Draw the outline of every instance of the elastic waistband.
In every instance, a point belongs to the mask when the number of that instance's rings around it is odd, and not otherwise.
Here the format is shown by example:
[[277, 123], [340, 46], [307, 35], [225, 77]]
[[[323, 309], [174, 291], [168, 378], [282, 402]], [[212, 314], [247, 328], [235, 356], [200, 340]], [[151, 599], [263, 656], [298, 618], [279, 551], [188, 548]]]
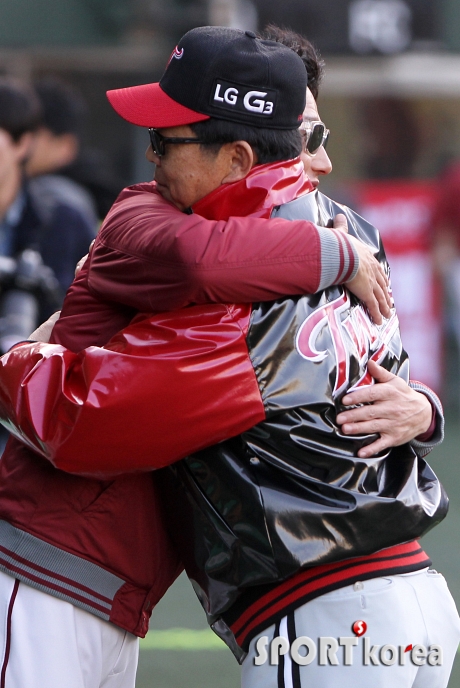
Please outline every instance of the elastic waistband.
[[425, 569], [431, 565], [431, 561], [416, 540], [382, 550], [373, 554], [302, 570], [287, 580], [274, 586], [262, 586], [247, 589], [229, 611], [222, 615], [223, 620], [230, 629], [240, 647], [247, 652], [251, 640], [262, 631], [305, 603], [328, 592], [339, 589], [356, 582], [384, 576], [409, 573]]

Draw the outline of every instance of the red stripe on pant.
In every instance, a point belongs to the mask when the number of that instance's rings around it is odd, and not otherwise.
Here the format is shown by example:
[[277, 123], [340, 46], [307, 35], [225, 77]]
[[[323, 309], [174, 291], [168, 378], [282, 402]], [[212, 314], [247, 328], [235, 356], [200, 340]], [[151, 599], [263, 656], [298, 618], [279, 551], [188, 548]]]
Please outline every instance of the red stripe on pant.
[[0, 688], [5, 688], [6, 672], [9, 659], [11, 644], [11, 635], [12, 615], [14, 604], [18, 591], [20, 580], [15, 579], [13, 590], [10, 598], [7, 615], [6, 632], [5, 653], [0, 678]]

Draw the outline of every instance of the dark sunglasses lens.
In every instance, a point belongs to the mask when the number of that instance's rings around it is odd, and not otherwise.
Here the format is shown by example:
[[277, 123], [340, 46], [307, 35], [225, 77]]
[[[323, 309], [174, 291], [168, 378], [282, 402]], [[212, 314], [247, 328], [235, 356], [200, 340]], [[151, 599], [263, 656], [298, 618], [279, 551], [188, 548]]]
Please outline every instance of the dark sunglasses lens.
[[327, 147], [330, 135], [330, 133], [328, 132], [325, 137], [322, 146], [323, 144], [324, 149], [328, 148]]
[[315, 154], [318, 150], [323, 144], [323, 139], [325, 131], [325, 126], [322, 124], [315, 124], [308, 139], [306, 149], [311, 154]]
[[149, 129], [150, 139], [152, 148], [154, 153], [160, 157], [164, 154], [164, 146], [163, 141], [161, 135], [157, 131], [153, 129]]

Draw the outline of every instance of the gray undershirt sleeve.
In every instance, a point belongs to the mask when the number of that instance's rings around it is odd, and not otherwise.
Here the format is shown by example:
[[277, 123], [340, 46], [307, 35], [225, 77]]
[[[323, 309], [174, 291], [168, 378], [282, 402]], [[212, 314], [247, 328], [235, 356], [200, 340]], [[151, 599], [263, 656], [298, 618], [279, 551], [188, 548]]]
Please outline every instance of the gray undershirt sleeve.
[[321, 291], [327, 287], [349, 281], [355, 277], [359, 267], [359, 257], [352, 243], [345, 233], [327, 228], [317, 226], [321, 247], [321, 276], [318, 291]]
[[443, 408], [440, 400], [436, 394], [428, 387], [421, 382], [409, 380], [409, 386], [416, 391], [425, 395], [430, 402], [435, 412], [435, 429], [433, 434], [429, 440], [423, 442], [413, 439], [410, 443], [417, 455], [421, 457], [425, 456], [436, 446], [442, 443], [444, 436], [444, 417]]

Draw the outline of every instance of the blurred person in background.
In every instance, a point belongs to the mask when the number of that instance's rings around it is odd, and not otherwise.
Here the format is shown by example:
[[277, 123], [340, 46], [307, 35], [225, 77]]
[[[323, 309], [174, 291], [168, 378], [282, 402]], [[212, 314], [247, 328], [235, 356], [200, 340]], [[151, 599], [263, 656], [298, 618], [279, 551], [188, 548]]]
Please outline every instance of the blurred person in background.
[[[33, 149], [36, 132], [41, 122], [42, 112], [40, 102], [33, 90], [20, 81], [2, 77], [0, 81], [0, 132], [2, 145], [0, 163], [0, 256], [17, 261], [16, 270], [8, 272], [6, 266], [14, 264], [5, 262], [0, 280], [2, 289], [7, 292], [13, 287], [17, 290], [20, 281], [23, 289], [35, 290], [39, 305], [37, 317], [41, 319], [44, 313], [49, 313], [59, 306], [64, 292], [59, 293], [59, 286], [50, 270], [58, 266], [64, 241], [53, 234], [44, 219], [38, 204], [30, 192], [24, 172], [24, 167]], [[35, 263], [35, 276], [31, 273], [33, 260]], [[23, 270], [29, 271], [29, 283]], [[74, 263], [78, 254], [72, 256]]]
[[125, 184], [114, 171], [111, 162], [102, 150], [93, 146], [83, 146], [77, 158], [68, 166], [61, 170], [62, 174], [85, 188], [91, 195], [95, 204], [98, 218], [101, 222], [106, 216]]
[[[40, 125], [35, 133], [34, 144], [25, 168], [30, 181], [29, 188], [37, 203], [50, 204], [50, 214], [61, 204], [75, 209], [79, 215], [81, 224], [80, 233], [87, 239], [96, 235], [99, 224], [94, 201], [90, 193], [83, 187], [61, 173], [63, 169], [75, 161], [79, 155], [81, 144], [81, 133], [86, 113], [85, 103], [76, 91], [60, 80], [48, 76], [33, 84], [42, 107], [42, 117]], [[78, 222], [78, 218], [72, 218], [72, 222]]]
[[[42, 115], [41, 104], [35, 92], [20, 81], [2, 77], [0, 81], [0, 349], [3, 354], [10, 346], [26, 337], [31, 323], [37, 323], [60, 306], [64, 291], [60, 287], [53, 270], [58, 265], [61, 252], [61, 245], [50, 232], [36, 201], [29, 189], [23, 170], [33, 148], [36, 132], [40, 124]], [[6, 430], [0, 430], [0, 450], [4, 448], [7, 438]], [[75, 254], [71, 257], [74, 262], [79, 254]]]
[[[43, 115], [42, 123], [37, 132], [36, 141], [32, 155], [27, 164], [27, 174], [32, 177], [59, 173], [62, 189], [74, 203], [84, 211], [91, 226], [97, 226], [96, 218], [102, 220], [115, 200], [123, 185], [111, 171], [110, 164], [102, 152], [83, 143], [84, 126], [87, 116], [87, 105], [79, 92], [69, 84], [54, 76], [47, 76], [34, 81], [34, 87], [42, 103]], [[68, 179], [68, 186], [64, 186], [64, 179]], [[60, 190], [55, 179], [54, 184]]]
[[80, 185], [64, 176], [61, 171], [77, 158], [80, 148], [80, 135], [85, 115], [85, 102], [70, 86], [54, 78], [49, 77], [35, 82], [34, 87], [41, 103], [42, 115], [40, 125], [35, 132], [33, 146], [25, 165], [26, 173], [30, 179], [28, 189], [46, 232], [47, 240], [42, 249], [44, 261], [52, 267], [64, 293], [72, 282], [76, 263], [86, 252], [98, 229], [98, 221], [95, 204], [89, 192]]
[[[1, 255], [16, 256], [25, 248], [36, 247], [43, 261], [55, 274], [63, 295], [73, 278], [76, 263], [86, 252], [95, 235], [95, 215], [77, 210], [76, 203], [65, 200], [68, 195], [57, 192], [57, 185], [36, 180], [30, 186], [26, 173], [28, 161], [34, 154], [34, 146], [38, 145], [39, 154], [37, 160], [41, 160], [44, 152], [49, 161], [53, 160], [54, 151], [51, 137], [45, 133], [42, 125], [43, 109], [39, 98], [33, 89], [18, 81], [2, 78], [0, 82], [0, 127], [3, 131], [4, 140], [8, 141], [10, 166], [4, 170], [3, 184], [5, 200], [2, 210], [3, 216], [3, 228], [0, 249]], [[51, 163], [41, 165], [42, 171], [50, 169]], [[61, 305], [55, 299], [51, 308]], [[58, 154], [54, 159], [56, 165]]]
[[[56, 77], [48, 76], [37, 80], [34, 85], [43, 106], [43, 122], [37, 133], [37, 140], [32, 157], [27, 166], [27, 173], [32, 176], [59, 172], [60, 178], [69, 180], [67, 194], [72, 188], [72, 181], [74, 192], [80, 188], [80, 205], [87, 207], [88, 220], [93, 227], [96, 223], [95, 215], [99, 221], [103, 220], [124, 185], [112, 170], [111, 163], [100, 149], [84, 144], [84, 127], [88, 112], [87, 104], [76, 88]], [[82, 191], [86, 191], [85, 199]]]

